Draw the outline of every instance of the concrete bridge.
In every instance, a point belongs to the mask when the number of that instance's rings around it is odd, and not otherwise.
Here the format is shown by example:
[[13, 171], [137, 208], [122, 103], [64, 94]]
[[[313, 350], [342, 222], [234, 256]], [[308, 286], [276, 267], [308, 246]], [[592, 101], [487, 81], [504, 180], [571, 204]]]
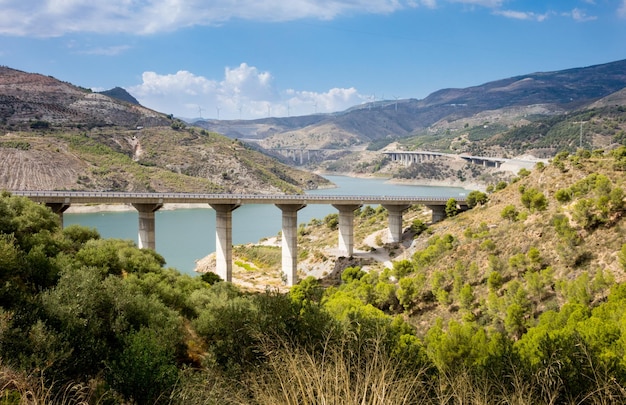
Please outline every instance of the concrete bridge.
[[[400, 242], [402, 237], [402, 213], [412, 205], [421, 204], [432, 210], [432, 222], [437, 222], [445, 218], [445, 206], [450, 197], [388, 196], [281, 195], [221, 194], [157, 193], [93, 192], [48, 191], [12, 191], [11, 194], [27, 197], [36, 202], [45, 204], [58, 214], [63, 222], [63, 212], [73, 204], [131, 204], [138, 212], [139, 221], [138, 230], [138, 247], [143, 248], [156, 249], [155, 213], [166, 203], [207, 204], [216, 211], [216, 273], [225, 281], [232, 281], [232, 212], [243, 204], [275, 204], [282, 212], [282, 270], [288, 286], [297, 283], [297, 212], [308, 204], [330, 204], [339, 211], [339, 229], [338, 248], [342, 255], [351, 256], [354, 248], [353, 231], [354, 211], [364, 205], [382, 205], [388, 212], [388, 230], [390, 238], [393, 242]], [[460, 209], [466, 209], [467, 205], [462, 197], [456, 200]]]
[[336, 149], [319, 149], [297, 148], [293, 147], [293, 148], [286, 147], [284, 148], [277, 148], [269, 149], [269, 151], [279, 154], [284, 157], [292, 160], [296, 164], [302, 165], [312, 161], [320, 161], [329, 157], [335, 154], [343, 152], [342, 150]]
[[415, 163], [420, 163], [437, 159], [438, 158], [444, 157], [456, 159], [462, 159], [474, 164], [480, 165], [484, 167], [491, 167], [500, 168], [503, 164], [511, 159], [489, 157], [460, 155], [434, 152], [424, 151], [388, 151], [390, 152], [382, 152], [391, 158], [392, 161], [401, 161], [405, 166], [409, 166]]
[[451, 156], [456, 156], [449, 154], [435, 152], [423, 151], [393, 151], [391, 152], [382, 152], [386, 155], [391, 158], [392, 161], [399, 161], [405, 165], [405, 166], [409, 166], [415, 163], [420, 163], [437, 159], [442, 157]]

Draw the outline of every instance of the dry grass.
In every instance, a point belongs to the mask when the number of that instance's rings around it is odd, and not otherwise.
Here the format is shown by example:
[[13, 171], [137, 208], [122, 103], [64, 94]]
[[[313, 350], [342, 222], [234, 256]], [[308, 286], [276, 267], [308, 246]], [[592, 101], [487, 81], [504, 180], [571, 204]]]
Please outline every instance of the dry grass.
[[6, 366], [0, 366], [0, 404], [31, 405], [45, 405], [49, 404], [68, 405], [78, 405], [100, 403], [100, 401], [95, 399], [95, 395], [94, 388], [82, 384], [70, 383], [58, 387], [53, 384], [46, 384], [42, 375], [28, 375], [22, 372], [17, 372]]
[[327, 345], [321, 353], [303, 349], [296, 349], [285, 347], [268, 354], [268, 372], [256, 373], [250, 377], [249, 385], [256, 403], [262, 405], [278, 404], [373, 405], [417, 404], [427, 389], [426, 367], [411, 374], [405, 373], [375, 344], [363, 352], [355, 353], [347, 343], [334, 346]]

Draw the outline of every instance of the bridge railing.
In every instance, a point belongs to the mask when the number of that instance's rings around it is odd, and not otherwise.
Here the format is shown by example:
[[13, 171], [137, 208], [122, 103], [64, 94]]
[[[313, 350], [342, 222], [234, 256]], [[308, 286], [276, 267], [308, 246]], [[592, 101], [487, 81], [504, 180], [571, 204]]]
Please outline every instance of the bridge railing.
[[[294, 195], [272, 194], [219, 194], [185, 193], [112, 192], [74, 191], [41, 191], [12, 191], [13, 194], [43, 201], [47, 199], [64, 199], [86, 201], [90, 200], [96, 203], [103, 200], [124, 202], [148, 200], [158, 200], [164, 203], [170, 202], [191, 201], [202, 203], [212, 202], [216, 203], [236, 200], [242, 203], [267, 203], [294, 202], [316, 204], [332, 203], [333, 201], [342, 202], [373, 203], [411, 203], [416, 204], [445, 203], [452, 197], [446, 196], [396, 196], [362, 195]], [[460, 204], [465, 202], [464, 197], [454, 197]]]

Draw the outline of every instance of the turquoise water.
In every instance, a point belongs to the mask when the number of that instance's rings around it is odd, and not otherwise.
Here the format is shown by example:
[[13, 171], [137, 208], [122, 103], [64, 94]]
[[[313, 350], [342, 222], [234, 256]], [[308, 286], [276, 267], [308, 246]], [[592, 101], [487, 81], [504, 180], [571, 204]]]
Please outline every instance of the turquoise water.
[[[195, 261], [215, 251], [215, 212], [208, 208], [161, 210], [156, 213], [156, 250], [165, 257], [168, 266], [174, 267], [187, 274], [194, 274]], [[395, 196], [412, 195], [457, 197], [466, 195], [467, 190], [455, 187], [441, 187], [392, 184], [380, 179], [364, 179], [341, 176], [325, 176], [331, 181], [336, 184], [338, 188], [309, 191], [308, 194], [335, 195], [362, 195]], [[233, 244], [255, 243], [264, 238], [277, 235], [281, 228], [281, 211], [273, 205], [244, 205], [233, 211]], [[78, 224], [89, 227], [96, 228], [102, 237], [128, 239], [137, 241], [138, 216], [135, 211], [122, 212], [88, 213], [80, 214], [67, 212], [64, 216], [64, 226]], [[298, 223], [307, 223], [314, 218], [320, 218], [338, 211], [331, 206], [312, 204], [298, 211]]]

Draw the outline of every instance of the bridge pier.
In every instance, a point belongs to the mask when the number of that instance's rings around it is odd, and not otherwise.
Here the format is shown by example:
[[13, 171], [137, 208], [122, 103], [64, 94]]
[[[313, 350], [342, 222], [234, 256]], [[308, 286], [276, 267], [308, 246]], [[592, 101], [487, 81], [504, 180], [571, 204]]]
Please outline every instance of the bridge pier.
[[339, 252], [343, 254], [347, 257], [351, 257], [353, 255], [354, 243], [354, 211], [360, 207], [360, 204], [343, 205], [333, 204], [333, 207], [339, 210], [339, 225], [338, 248]]
[[46, 203], [45, 205], [51, 209], [52, 211], [58, 215], [60, 222], [61, 229], [63, 229], [63, 214], [70, 206], [69, 198], [65, 200], [67, 201], [60, 203]]
[[138, 211], [139, 222], [138, 235], [138, 244], [139, 248], [145, 248], [155, 250], [156, 248], [155, 221], [155, 212], [162, 208], [163, 204], [161, 203], [152, 204], [140, 203], [132, 203], [133, 207]]
[[306, 206], [305, 204], [275, 204], [282, 212], [282, 271], [287, 286], [293, 286], [297, 281], [297, 212]]
[[232, 212], [241, 205], [235, 204], [208, 204], [215, 210], [216, 214], [216, 273], [223, 281], [232, 282]]
[[446, 206], [436, 205], [427, 205], [427, 209], [428, 208], [432, 211], [431, 218], [431, 223], [436, 223], [441, 221], [445, 219], [446, 218], [445, 207]]
[[403, 212], [407, 209], [412, 205], [401, 205], [381, 204], [388, 212], [388, 224], [389, 236], [392, 243], [401, 242], [402, 238], [403, 229], [402, 225], [403, 219]]

